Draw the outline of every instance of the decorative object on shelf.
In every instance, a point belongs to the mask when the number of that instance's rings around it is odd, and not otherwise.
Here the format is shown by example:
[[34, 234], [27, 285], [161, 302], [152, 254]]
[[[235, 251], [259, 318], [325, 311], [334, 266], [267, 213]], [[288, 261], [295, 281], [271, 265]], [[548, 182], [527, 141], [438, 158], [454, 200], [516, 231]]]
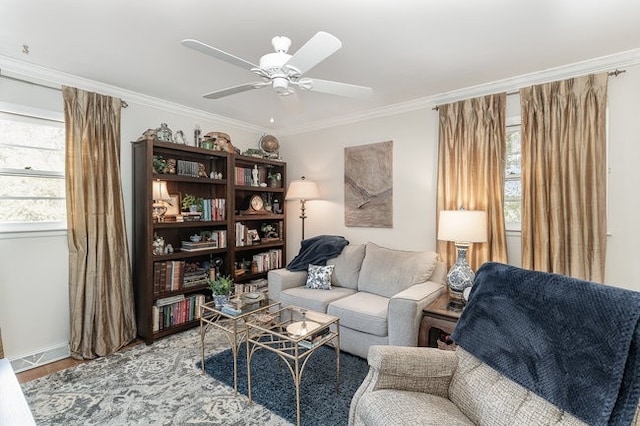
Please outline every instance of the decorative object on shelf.
[[178, 144], [186, 144], [186, 139], [185, 141], [184, 132], [181, 130], [179, 130], [175, 133], [174, 138], [174, 142]]
[[137, 141], [148, 140], [156, 140], [156, 129], [147, 129], [147, 130], [143, 132], [142, 136], [140, 136], [137, 140]]
[[279, 200], [274, 198], [272, 206], [272, 210], [274, 214], [282, 214], [282, 212]]
[[208, 177], [205, 166], [203, 163], [198, 163], [198, 177]]
[[274, 224], [270, 223], [263, 223], [261, 226], [261, 230], [263, 234], [263, 239], [278, 239], [279, 237], [277, 230]]
[[438, 240], [454, 242], [457, 252], [457, 258], [447, 275], [447, 281], [450, 297], [449, 309], [456, 310], [461, 310], [465, 304], [464, 292], [466, 288], [472, 286], [475, 276], [467, 260], [467, 252], [471, 243], [481, 243], [487, 241], [487, 220], [485, 211], [459, 209], [461, 210], [444, 210], [440, 212], [438, 226]]
[[152, 210], [152, 216], [155, 222], [164, 222], [164, 216], [167, 211], [168, 207], [165, 203], [171, 201], [171, 197], [168, 192], [167, 187], [166, 181], [157, 180], [152, 182], [152, 197], [153, 201]]
[[169, 158], [166, 163], [167, 165], [165, 171], [166, 169], [166, 173], [171, 174], [176, 174], [177, 172], [177, 163], [176, 159], [175, 159]]
[[257, 165], [254, 165], [254, 166], [251, 173], [252, 173], [251, 187], [252, 186], [259, 186], [259, 178], [258, 180], [259, 173]]
[[193, 212], [201, 211], [202, 203], [202, 198], [196, 196], [188, 193], [185, 193], [184, 197], [183, 197], [181, 202], [182, 206], [182, 211], [186, 211]]
[[265, 152], [265, 157], [273, 159], [279, 159], [279, 147], [280, 147], [278, 139], [274, 136], [270, 135], [263, 135], [260, 140], [259, 143], [260, 148]]
[[211, 288], [216, 306], [217, 307], [221, 307], [229, 302], [229, 296], [230, 292], [234, 285], [233, 281], [230, 276], [218, 276], [214, 279], [209, 281], [209, 287]]
[[273, 169], [270, 169], [267, 176], [268, 184], [268, 186], [273, 187], [281, 187], [281, 183], [282, 177], [280, 173], [278, 172], [273, 171]]
[[240, 211], [243, 214], [253, 214], [266, 213], [264, 208], [265, 202], [261, 194], [254, 194], [245, 198], [244, 203], [245, 210]]
[[300, 180], [295, 180], [290, 183], [284, 200], [300, 200], [301, 215], [299, 216], [302, 221], [302, 240], [305, 240], [304, 231], [304, 225], [306, 217], [305, 210], [305, 202], [311, 200], [320, 199], [320, 194], [316, 182], [308, 181], [303, 175]]
[[259, 149], [251, 148], [249, 148], [243, 152], [242, 155], [260, 158], [265, 158], [267, 154], [263, 151]]
[[163, 159], [163, 157], [158, 155], [154, 155], [152, 165], [153, 163], [153, 169], [155, 173], [159, 174], [163, 174], [167, 172], [168, 168], [168, 163], [167, 161]]
[[152, 245], [152, 251], [153, 255], [160, 255], [164, 254], [165, 243], [164, 238], [159, 236], [155, 233]]
[[197, 124], [196, 123], [194, 130], [194, 134], [193, 145], [191, 146], [200, 147], [201, 145], [201, 129], [199, 125]]
[[160, 127], [156, 129], [156, 137], [158, 141], [165, 142], [173, 142], [173, 132], [171, 131], [166, 123], [161, 123]]

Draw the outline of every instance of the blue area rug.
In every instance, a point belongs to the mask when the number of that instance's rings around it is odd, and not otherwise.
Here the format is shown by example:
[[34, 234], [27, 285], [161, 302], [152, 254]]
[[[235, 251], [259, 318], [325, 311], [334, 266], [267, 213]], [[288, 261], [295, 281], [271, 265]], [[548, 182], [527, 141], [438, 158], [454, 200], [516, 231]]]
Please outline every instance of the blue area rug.
[[[335, 349], [327, 346], [318, 349], [311, 356], [303, 372], [300, 391], [301, 409], [301, 425], [308, 426], [347, 425], [350, 405], [352, 397], [366, 376], [369, 369], [366, 360], [346, 353], [340, 353], [340, 384], [339, 393], [335, 393], [336, 367]], [[251, 365], [252, 391], [252, 400], [268, 409], [295, 424], [296, 420], [296, 409], [295, 388], [292, 376], [284, 361], [275, 354], [266, 350], [260, 350], [253, 354]], [[230, 348], [205, 360], [205, 373], [233, 388], [233, 358]], [[238, 392], [247, 395], [246, 346], [241, 344], [238, 357]]]

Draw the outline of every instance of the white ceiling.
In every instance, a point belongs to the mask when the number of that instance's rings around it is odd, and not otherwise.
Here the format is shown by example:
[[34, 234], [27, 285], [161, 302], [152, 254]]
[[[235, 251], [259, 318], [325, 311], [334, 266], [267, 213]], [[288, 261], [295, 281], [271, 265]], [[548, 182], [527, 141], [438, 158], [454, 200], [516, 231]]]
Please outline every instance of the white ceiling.
[[[439, 94], [638, 48], [640, 44], [640, 1], [635, 0], [205, 0], [0, 0], [0, 55], [163, 99], [276, 131], [299, 127], [348, 115], [362, 113]], [[343, 48], [308, 72], [306, 76], [373, 87], [375, 96], [365, 101], [309, 92], [297, 94], [303, 110], [293, 114], [269, 88], [239, 94], [217, 100], [202, 99], [202, 94], [226, 87], [258, 80], [250, 72], [183, 47], [180, 43], [184, 38], [195, 38], [256, 64], [264, 53], [272, 52], [271, 37], [282, 34], [292, 39], [291, 53], [295, 52], [319, 30], [333, 34], [343, 42]], [[29, 55], [22, 53], [24, 43], [29, 46]]]

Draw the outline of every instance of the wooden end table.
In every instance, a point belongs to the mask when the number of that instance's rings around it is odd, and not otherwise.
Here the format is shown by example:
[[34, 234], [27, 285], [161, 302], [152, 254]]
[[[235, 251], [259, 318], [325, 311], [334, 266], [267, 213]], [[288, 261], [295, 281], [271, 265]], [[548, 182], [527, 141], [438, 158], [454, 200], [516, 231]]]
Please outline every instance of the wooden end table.
[[423, 347], [437, 347], [437, 341], [439, 334], [430, 332], [435, 328], [443, 331], [448, 334], [452, 333], [462, 312], [460, 311], [454, 311], [447, 308], [449, 301], [449, 295], [446, 290], [439, 298], [423, 309], [423, 317], [420, 324], [418, 340], [418, 346]]

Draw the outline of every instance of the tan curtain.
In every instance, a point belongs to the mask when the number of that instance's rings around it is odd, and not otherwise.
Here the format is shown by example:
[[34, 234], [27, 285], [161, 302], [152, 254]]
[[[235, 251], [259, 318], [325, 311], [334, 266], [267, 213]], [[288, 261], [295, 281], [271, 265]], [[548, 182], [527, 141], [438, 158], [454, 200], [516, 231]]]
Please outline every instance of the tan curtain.
[[[507, 262], [505, 226], [503, 207], [504, 166], [506, 145], [505, 120], [506, 94], [501, 93], [439, 106], [439, 140], [437, 214], [442, 210], [455, 210], [463, 207], [468, 210], [483, 210], [487, 212], [488, 230], [488, 243], [473, 243], [468, 254], [469, 263], [474, 271], [485, 261]], [[438, 241], [438, 251], [449, 268], [455, 262], [456, 252], [453, 242]]]
[[132, 281], [124, 218], [125, 214], [120, 179], [120, 118], [121, 100], [64, 86], [63, 92], [66, 127], [66, 188], [67, 200], [71, 326], [71, 352], [73, 357], [88, 359], [106, 355], [116, 351], [136, 337]]
[[569, 275], [578, 278], [601, 282], [604, 278], [606, 243], [606, 122], [607, 74], [603, 73], [520, 89], [522, 116], [522, 183], [523, 187], [522, 222], [522, 265], [526, 268]]

